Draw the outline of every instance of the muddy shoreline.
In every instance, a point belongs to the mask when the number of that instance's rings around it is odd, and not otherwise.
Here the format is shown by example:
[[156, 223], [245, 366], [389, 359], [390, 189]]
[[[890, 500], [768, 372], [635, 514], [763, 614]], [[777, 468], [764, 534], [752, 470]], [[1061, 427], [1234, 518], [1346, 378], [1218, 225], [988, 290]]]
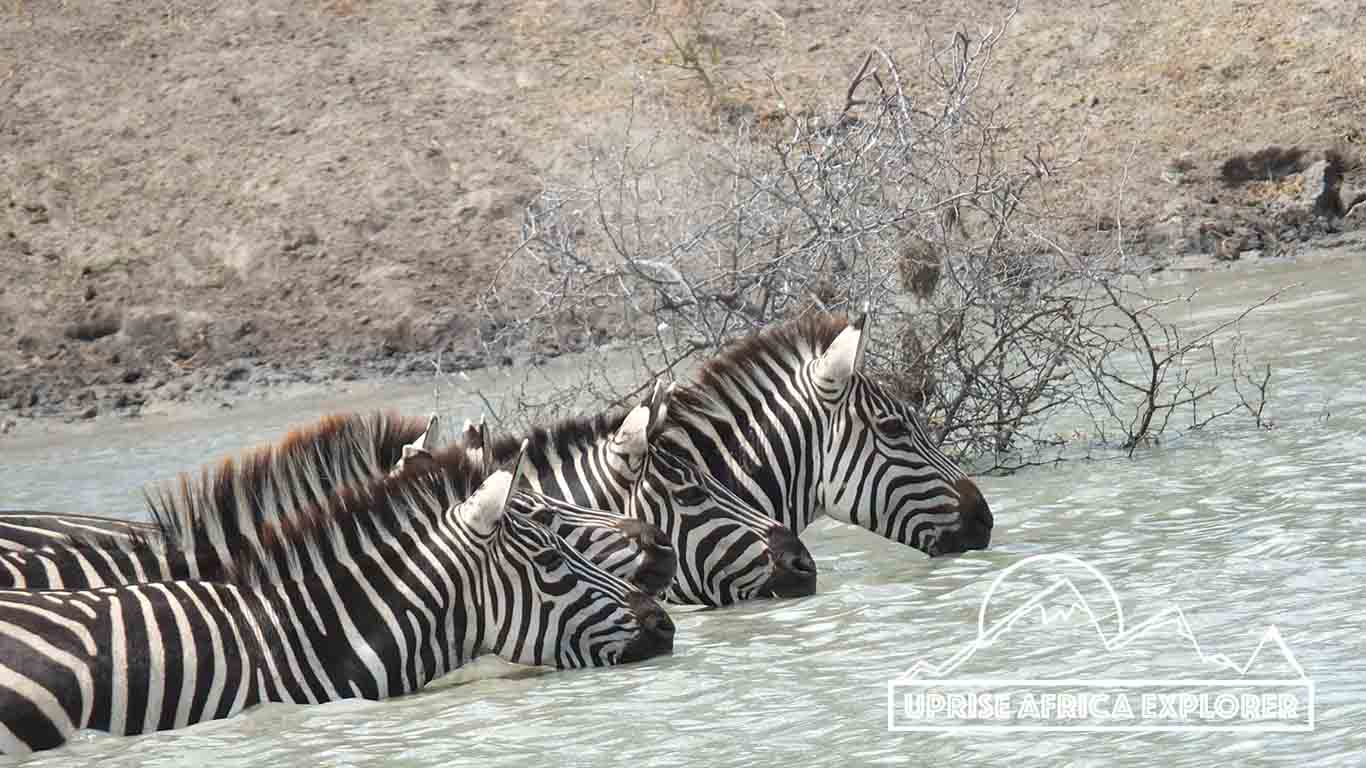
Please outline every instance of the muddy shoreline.
[[[643, 133], [670, 128], [671, 141], [716, 136], [718, 116], [816, 113], [837, 106], [865, 49], [884, 45], [909, 66], [965, 25], [1007, 16], [1015, 4], [989, 0], [905, 9], [871, 6], [853, 15], [835, 5], [778, 2], [764, 12], [718, 4], [696, 17], [693, 4], [596, 5], [554, 14], [534, 5], [327, 3], [308, 12], [277, 0], [178, 7], [132, 0], [121, 3], [21, 3], [0, 12], [0, 436], [188, 410], [230, 409], [243, 401], [376, 383], [417, 384], [443, 374], [525, 364], [581, 351], [595, 339], [530, 340], [514, 355], [487, 352], [507, 318], [481, 309], [489, 279], [516, 249], [523, 212], [547, 185], [585, 178], [589, 151], [630, 124]], [[1037, 4], [1012, 17], [988, 83], [1008, 123], [1022, 127], [1006, 154], [1044, 142], [1077, 163], [1055, 181], [1060, 240], [1077, 250], [1121, 247], [1141, 263], [1167, 263], [1167, 273], [1285, 263], [1336, 249], [1366, 222], [1362, 165], [1361, 105], [1366, 103], [1357, 3], [1319, 3], [1312, 15], [1276, 6], [1250, 17], [1235, 7], [1141, 1], [1085, 14], [1068, 4]], [[670, 62], [674, 30], [705, 33], [716, 91]], [[1329, 151], [1347, 159], [1334, 169]]]
[[[94, 425], [149, 419], [175, 420], [235, 408], [253, 402], [356, 395], [377, 396], [388, 388], [410, 392], [452, 376], [495, 369], [500, 372], [530, 364], [540, 364], [573, 351], [544, 349], [496, 359], [481, 354], [443, 355], [440, 375], [432, 353], [382, 354], [368, 360], [351, 355], [322, 355], [299, 366], [279, 356], [235, 359], [226, 363], [164, 368], [137, 376], [121, 375], [116, 367], [95, 375], [82, 387], [67, 392], [38, 384], [37, 402], [25, 406], [22, 399], [33, 395], [11, 395], [0, 403], [0, 435], [25, 436], [86, 431]], [[1221, 272], [1236, 280], [1238, 273], [1267, 268], [1286, 268], [1292, 278], [1295, 264], [1366, 257], [1366, 231], [1320, 237], [1278, 257], [1250, 256], [1234, 261], [1220, 261], [1207, 254], [1192, 254], [1172, 261], [1154, 275], [1154, 280], [1165, 283], [1181, 283], [1187, 275]]]

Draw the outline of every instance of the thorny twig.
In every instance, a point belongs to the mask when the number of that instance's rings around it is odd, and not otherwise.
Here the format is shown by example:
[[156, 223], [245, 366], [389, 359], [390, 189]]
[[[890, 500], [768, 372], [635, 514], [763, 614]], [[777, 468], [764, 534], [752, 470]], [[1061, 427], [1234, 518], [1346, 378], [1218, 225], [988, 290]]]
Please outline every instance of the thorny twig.
[[[813, 311], [843, 311], [869, 301], [874, 310], [868, 372], [919, 407], [938, 442], [956, 454], [1001, 471], [1050, 462], [1038, 453], [1084, 440], [1133, 452], [1169, 430], [1174, 412], [1190, 410], [1193, 429], [1229, 413], [1211, 406], [1218, 386], [1196, 374], [1193, 364], [1206, 352], [1217, 360], [1215, 341], [1276, 293], [1227, 321], [1193, 334], [1170, 318], [1170, 310], [1189, 297], [1154, 299], [1127, 285], [1140, 285], [1146, 273], [1119, 253], [1069, 250], [1043, 193], [1070, 166], [1037, 143], [1018, 154], [1006, 146], [998, 111], [981, 95], [987, 66], [1006, 25], [984, 35], [957, 35], [933, 56], [924, 79], [909, 78], [886, 50], [875, 48], [861, 54], [840, 104], [825, 115], [783, 112], [778, 131], [740, 120], [732, 133], [687, 143], [670, 134], [640, 132], [633, 119], [624, 134], [594, 152], [587, 183], [549, 187], [529, 206], [522, 240], [514, 258], [501, 267], [483, 305], [492, 328], [490, 348], [519, 350], [546, 393], [529, 396], [527, 387], [503, 393], [503, 411], [511, 425], [588, 407], [630, 403], [657, 376], [678, 377], [730, 341], [775, 322]], [[565, 351], [581, 353], [573, 375], [535, 373]], [[1071, 428], [1058, 435], [1056, 420], [1080, 413], [1090, 422], [1091, 435]]]

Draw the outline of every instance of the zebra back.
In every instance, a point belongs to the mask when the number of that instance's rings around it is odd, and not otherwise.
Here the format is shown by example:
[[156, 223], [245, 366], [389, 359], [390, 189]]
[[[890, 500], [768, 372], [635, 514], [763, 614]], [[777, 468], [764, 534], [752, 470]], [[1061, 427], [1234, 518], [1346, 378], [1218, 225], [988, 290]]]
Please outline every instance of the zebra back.
[[[84, 588], [175, 579], [224, 580], [237, 555], [232, 546], [250, 546], [263, 525], [324, 499], [336, 488], [369, 480], [419, 453], [426, 454], [426, 446], [434, 443], [435, 416], [425, 422], [388, 413], [329, 415], [311, 425], [292, 429], [280, 443], [265, 445], [202, 468], [197, 475], [183, 473], [174, 481], [146, 492], [152, 522], [125, 521], [84, 515], [7, 511], [0, 514], [0, 588]], [[250, 509], [265, 517], [251, 520], [239, 514]], [[215, 509], [212, 515], [197, 517], [201, 509]], [[244, 476], [238, 469], [249, 464], [252, 470]], [[245, 503], [255, 496], [263, 503]]]
[[[226, 577], [227, 541], [250, 540], [260, 521], [219, 516], [200, 522], [164, 517], [152, 523], [37, 512], [0, 512], [0, 588], [85, 588], [176, 579], [222, 580]], [[271, 471], [256, 474], [272, 480], [276, 489], [240, 486], [233, 489], [234, 499], [242, 493], [266, 493], [282, 503], [268, 509], [271, 515], [284, 515], [335, 488], [362, 482], [386, 471], [431, 471], [432, 455], [441, 442], [438, 418], [432, 415], [419, 435], [417, 421], [385, 415], [353, 416], [325, 418], [307, 434], [300, 429], [265, 455]], [[600, 567], [652, 594], [662, 591], [672, 579], [678, 560], [656, 527], [550, 498], [519, 497], [511, 504], [514, 514], [527, 514], [549, 526]], [[202, 478], [224, 470], [221, 465], [205, 468], [198, 477], [185, 474], [160, 508], [179, 514], [186, 512], [186, 500], [212, 486]], [[470, 454], [489, 473], [481, 450]]]

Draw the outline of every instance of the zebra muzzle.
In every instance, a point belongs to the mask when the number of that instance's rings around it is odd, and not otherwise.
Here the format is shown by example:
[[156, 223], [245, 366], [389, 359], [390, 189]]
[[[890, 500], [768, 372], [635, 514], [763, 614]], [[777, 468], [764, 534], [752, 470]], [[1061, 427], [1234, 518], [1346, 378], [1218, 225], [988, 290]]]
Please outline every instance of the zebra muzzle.
[[632, 610], [636, 616], [639, 628], [636, 635], [627, 645], [622, 654], [621, 663], [629, 663], [672, 653], [675, 627], [670, 617], [661, 605], [653, 598], [643, 593], [634, 593], [629, 600]]
[[624, 518], [618, 526], [622, 533], [635, 543], [640, 552], [639, 565], [634, 575], [630, 577], [630, 582], [648, 594], [659, 596], [672, 584], [677, 573], [678, 563], [677, 553], [657, 526], [631, 518]]
[[815, 594], [817, 589], [817, 570], [814, 560], [805, 546], [791, 530], [783, 526], [776, 526], [770, 530], [768, 538], [769, 550], [772, 563], [770, 577], [761, 594], [769, 597], [801, 597]]

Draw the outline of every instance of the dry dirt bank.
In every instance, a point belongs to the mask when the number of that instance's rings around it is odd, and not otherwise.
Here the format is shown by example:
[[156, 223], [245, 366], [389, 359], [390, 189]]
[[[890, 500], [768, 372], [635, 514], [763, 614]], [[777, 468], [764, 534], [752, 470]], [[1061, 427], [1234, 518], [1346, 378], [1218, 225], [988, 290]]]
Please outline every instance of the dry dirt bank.
[[[137, 414], [150, 404], [224, 401], [277, 386], [427, 374], [438, 351], [447, 370], [492, 364], [479, 344], [488, 324], [473, 308], [485, 279], [516, 243], [521, 210], [547, 179], [571, 174], [584, 164], [576, 146], [618, 126], [634, 94], [641, 121], [704, 128], [729, 114], [769, 114], [782, 91], [794, 111], [838, 100], [866, 45], [879, 44], [912, 63], [959, 25], [972, 30], [1006, 15], [1007, 4], [979, 0], [951, 3], [681, 2], [641, 3], [320, 1], [48, 3], [19, 0], [0, 9], [0, 428], [29, 417], [87, 418]], [[1110, 237], [1119, 213], [1127, 247], [1190, 267], [1229, 258], [1292, 256], [1302, 243], [1360, 228], [1362, 216], [1313, 216], [1326, 168], [1312, 166], [1329, 147], [1343, 152], [1341, 201], [1348, 206], [1364, 183], [1353, 160], [1366, 138], [1366, 11], [1355, 1], [1230, 2], [1190, 0], [1081, 4], [1051, 1], [1024, 3], [998, 56], [992, 90], [1004, 100], [1018, 146], [1048, 143], [1059, 157], [1079, 158], [1058, 204], [1082, 234]], [[1304, 156], [1251, 164], [1253, 180], [1231, 188], [1221, 176], [1228, 160], [1271, 145], [1304, 148]], [[696, 76], [669, 64], [670, 31], [704, 45], [715, 98]]]

